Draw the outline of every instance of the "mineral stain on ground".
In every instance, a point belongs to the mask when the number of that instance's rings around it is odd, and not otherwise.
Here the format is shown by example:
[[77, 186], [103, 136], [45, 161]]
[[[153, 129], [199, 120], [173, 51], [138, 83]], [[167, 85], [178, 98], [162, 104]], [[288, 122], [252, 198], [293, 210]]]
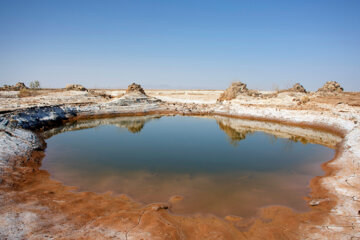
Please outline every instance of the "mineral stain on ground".
[[202, 118], [177, 116], [157, 118], [142, 122], [136, 118], [110, 125], [102, 125], [92, 128], [66, 132], [52, 136], [47, 141], [46, 156], [42, 163], [42, 168], [48, 171], [53, 178], [66, 184], [78, 187], [80, 191], [104, 192], [111, 191], [117, 194], [125, 194], [137, 201], [145, 203], [171, 201], [171, 212], [177, 214], [210, 213], [218, 216], [235, 215], [245, 217], [252, 217], [259, 208], [271, 205], [281, 205], [290, 207], [298, 211], [306, 211], [308, 208], [303, 198], [309, 194], [309, 182], [315, 176], [322, 176], [321, 163], [330, 160], [334, 154], [334, 150], [317, 144], [296, 142], [257, 131], [238, 131], [227, 128], [211, 118]]

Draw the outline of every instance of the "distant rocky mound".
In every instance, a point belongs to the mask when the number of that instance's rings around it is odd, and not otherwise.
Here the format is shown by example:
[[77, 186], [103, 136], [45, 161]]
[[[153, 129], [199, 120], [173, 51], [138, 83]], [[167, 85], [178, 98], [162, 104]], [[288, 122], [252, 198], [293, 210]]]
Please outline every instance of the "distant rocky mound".
[[230, 86], [230, 87], [225, 90], [220, 96], [218, 100], [220, 101], [229, 100], [235, 99], [238, 95], [245, 93], [248, 93], [249, 91], [246, 84], [245, 84], [241, 82], [233, 82]]
[[162, 100], [146, 95], [146, 94], [143, 88], [138, 84], [133, 83], [128, 86], [128, 87], [125, 94], [119, 98], [109, 102], [105, 104], [107, 105], [128, 106], [136, 104], [149, 104], [160, 103], [161, 101]]
[[126, 94], [131, 93], [139, 93], [145, 95], [146, 95], [145, 91], [144, 90], [141, 86], [140, 84], [133, 83], [129, 85], [126, 91]]
[[222, 101], [235, 99], [236, 98], [240, 95], [248, 96], [253, 97], [268, 98], [274, 96], [271, 94], [263, 94], [259, 92], [256, 90], [252, 90], [248, 89], [246, 84], [241, 82], [233, 82], [230, 86], [230, 87], [225, 90], [220, 96], [218, 99], [218, 101]]
[[87, 91], [87, 89], [83, 86], [79, 84], [69, 84], [67, 85], [66, 85], [65, 89], [68, 90], [83, 91]]
[[13, 87], [18, 89], [20, 90], [21, 89], [28, 89], [28, 88], [23, 82], [19, 82]]
[[1, 90], [10, 91], [18, 91], [24, 89], [28, 89], [28, 87], [22, 82], [18, 82], [18, 83], [12, 86], [10, 85], [4, 85], [1, 89]]
[[335, 81], [329, 81], [325, 83], [324, 86], [318, 89], [317, 92], [322, 93], [339, 93], [343, 92], [343, 88], [340, 85], [340, 84]]
[[295, 83], [293, 87], [289, 89], [289, 91], [296, 92], [306, 93], [307, 92], [305, 88], [299, 83]]

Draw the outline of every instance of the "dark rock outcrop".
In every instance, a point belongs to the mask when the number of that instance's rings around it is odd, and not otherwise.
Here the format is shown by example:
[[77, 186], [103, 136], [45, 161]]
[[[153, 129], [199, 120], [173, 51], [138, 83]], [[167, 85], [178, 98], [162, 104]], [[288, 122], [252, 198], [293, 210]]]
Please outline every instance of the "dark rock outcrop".
[[76, 116], [77, 112], [76, 108], [68, 107], [53, 106], [49, 107], [47, 106], [45, 107], [33, 107], [25, 109], [21, 109], [8, 113], [6, 113], [0, 116], [0, 128], [10, 127], [11, 128], [19, 128], [33, 130], [46, 129], [63, 124], [63, 120]]

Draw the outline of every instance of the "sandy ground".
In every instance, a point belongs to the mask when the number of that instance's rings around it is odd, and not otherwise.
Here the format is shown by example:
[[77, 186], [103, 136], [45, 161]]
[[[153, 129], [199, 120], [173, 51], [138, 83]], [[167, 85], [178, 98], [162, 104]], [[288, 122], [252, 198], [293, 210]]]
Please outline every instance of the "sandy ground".
[[[55, 90], [41, 90], [32, 96], [18, 98], [18, 92], [0, 92], [0, 239], [252, 239], [360, 239], [360, 130], [359, 126], [360, 114], [360, 93], [344, 93], [336, 95], [326, 95], [283, 92], [272, 98], [262, 98], [243, 96], [228, 102], [217, 103], [216, 100], [223, 91], [179, 90], [149, 90], [145, 92], [152, 98], [139, 98], [135, 96], [122, 96], [125, 90], [97, 90], [90, 92]], [[314, 178], [311, 182], [312, 195], [307, 199], [312, 208], [311, 212], [299, 213], [285, 207], [264, 207], [259, 215], [251, 219], [245, 219], [235, 216], [228, 216], [222, 219], [209, 215], [176, 216], [169, 212], [172, 202], [143, 205], [134, 202], [126, 196], [121, 195], [74, 192], [72, 188], [51, 180], [48, 173], [39, 169], [45, 146], [43, 138], [44, 130], [54, 131], [55, 127], [70, 121], [108, 116], [153, 114], [165, 114], [214, 115], [218, 121], [222, 121], [223, 127], [258, 129], [286, 137], [301, 137], [336, 148], [336, 157], [322, 167], [326, 170], [325, 176]], [[220, 116], [232, 116], [234, 120], [226, 121]], [[305, 95], [308, 101], [302, 101]], [[265, 124], [257, 120], [266, 120]]]
[[[0, 107], [0, 111], [5, 111], [36, 106], [50, 106], [60, 104], [89, 104], [102, 102], [106, 102], [108, 99], [96, 95], [96, 93], [103, 93], [115, 98], [119, 97], [125, 94], [125, 89], [111, 90], [103, 89], [105, 90], [93, 89], [95, 93], [83, 91], [68, 91], [60, 89], [53, 89], [49, 90], [42, 90], [34, 91], [35, 96], [18, 98], [19, 91], [0, 91], [0, 98], [1, 102]], [[146, 92], [149, 96], [158, 98], [158, 99], [169, 102], [194, 103], [201, 103], [214, 104], [223, 91], [217, 90], [147, 90]]]

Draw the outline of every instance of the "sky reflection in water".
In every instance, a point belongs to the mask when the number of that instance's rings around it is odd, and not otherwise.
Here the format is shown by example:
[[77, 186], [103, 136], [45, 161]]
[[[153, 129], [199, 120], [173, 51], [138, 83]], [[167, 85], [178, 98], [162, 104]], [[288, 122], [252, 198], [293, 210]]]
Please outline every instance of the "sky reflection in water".
[[180, 195], [185, 198], [172, 206], [171, 211], [179, 214], [200, 213], [211, 213], [219, 216], [234, 215], [246, 217], [251, 216], [261, 207], [269, 205], [285, 205], [302, 212], [308, 208], [303, 198], [310, 192], [308, 186], [311, 178], [323, 174], [320, 164], [331, 159], [334, 153], [332, 149], [317, 144], [304, 144], [280, 138], [261, 132], [236, 131], [230, 127], [219, 124], [214, 119], [176, 116], [177, 117], [164, 117], [147, 122], [136, 119], [123, 121], [117, 125], [102, 125], [93, 128], [67, 132], [56, 135], [47, 140], [46, 156], [41, 167], [48, 171], [53, 178], [67, 185], [77, 186], [81, 190], [99, 192], [111, 191], [127, 194], [136, 201], [147, 203], [160, 201], [165, 202], [173, 195]]

